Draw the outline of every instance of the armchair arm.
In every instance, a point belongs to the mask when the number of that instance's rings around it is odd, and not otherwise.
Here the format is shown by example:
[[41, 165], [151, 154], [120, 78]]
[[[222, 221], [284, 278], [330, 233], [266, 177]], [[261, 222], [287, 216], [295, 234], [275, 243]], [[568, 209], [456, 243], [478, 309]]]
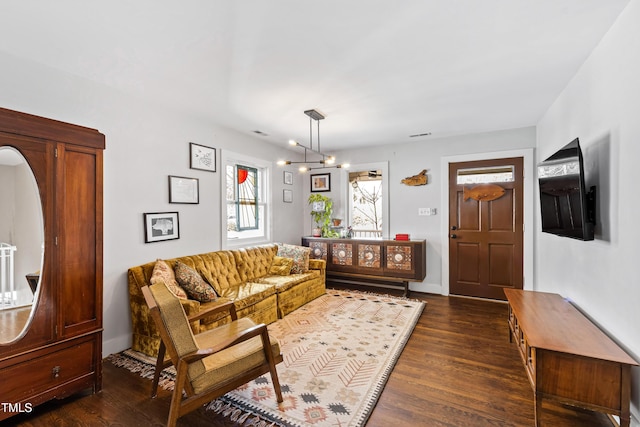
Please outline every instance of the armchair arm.
[[188, 364], [189, 364], [233, 346], [237, 344], [248, 340], [256, 336], [266, 333], [267, 329], [265, 324], [259, 324], [243, 330], [231, 337], [225, 339], [213, 346], [208, 348], [201, 349], [183, 356], [180, 360]]

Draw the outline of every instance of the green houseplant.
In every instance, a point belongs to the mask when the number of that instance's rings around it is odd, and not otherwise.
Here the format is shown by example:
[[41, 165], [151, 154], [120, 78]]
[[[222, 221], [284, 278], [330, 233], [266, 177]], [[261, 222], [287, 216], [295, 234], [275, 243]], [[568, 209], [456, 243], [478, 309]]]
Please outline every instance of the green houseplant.
[[316, 227], [320, 229], [321, 237], [338, 237], [339, 235], [337, 232], [331, 229], [331, 224], [333, 209], [332, 210], [333, 203], [330, 197], [315, 193], [309, 196], [308, 200], [308, 204], [312, 206], [311, 215]]

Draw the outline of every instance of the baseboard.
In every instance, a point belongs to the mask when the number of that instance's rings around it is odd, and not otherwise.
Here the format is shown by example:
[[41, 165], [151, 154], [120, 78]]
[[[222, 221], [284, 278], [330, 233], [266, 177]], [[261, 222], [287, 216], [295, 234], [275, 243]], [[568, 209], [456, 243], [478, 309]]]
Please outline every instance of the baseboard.
[[102, 351], [102, 356], [103, 358], [111, 354], [118, 353], [122, 351], [131, 347], [131, 334], [121, 336], [108, 340], [103, 340]]
[[413, 282], [409, 282], [409, 290], [412, 291], [424, 293], [429, 293], [441, 295], [442, 293], [442, 287], [440, 283], [429, 283], [419, 282], [421, 283]]

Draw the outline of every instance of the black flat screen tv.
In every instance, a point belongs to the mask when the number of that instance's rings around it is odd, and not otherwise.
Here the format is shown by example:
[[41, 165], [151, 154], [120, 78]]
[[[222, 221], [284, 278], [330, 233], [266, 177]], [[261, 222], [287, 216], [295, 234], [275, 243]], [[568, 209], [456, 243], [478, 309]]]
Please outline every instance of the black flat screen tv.
[[538, 173], [542, 227], [543, 232], [581, 240], [594, 240], [595, 213], [595, 186], [587, 190], [585, 186], [583, 157], [578, 137], [538, 165]]

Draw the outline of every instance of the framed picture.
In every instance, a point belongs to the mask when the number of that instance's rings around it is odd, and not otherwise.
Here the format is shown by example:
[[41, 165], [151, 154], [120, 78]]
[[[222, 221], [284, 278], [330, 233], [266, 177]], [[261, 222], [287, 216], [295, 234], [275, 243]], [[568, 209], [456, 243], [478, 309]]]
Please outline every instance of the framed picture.
[[293, 183], [293, 173], [288, 171], [283, 171], [283, 180], [284, 184], [292, 185]]
[[176, 176], [169, 176], [169, 202], [179, 204], [199, 204], [199, 180], [196, 178], [192, 178]]
[[331, 190], [330, 186], [330, 182], [331, 174], [316, 174], [310, 176], [311, 182], [311, 192], [325, 192]]
[[193, 143], [190, 143], [190, 168], [193, 169], [203, 170], [212, 172], [216, 172], [216, 149], [214, 148], [201, 145]]
[[157, 242], [167, 240], [179, 239], [179, 229], [178, 212], [165, 212], [161, 213], [144, 213], [145, 243]]
[[288, 190], [286, 189], [284, 190], [283, 191], [283, 201], [286, 203], [292, 203], [293, 201], [293, 194], [292, 190]]

